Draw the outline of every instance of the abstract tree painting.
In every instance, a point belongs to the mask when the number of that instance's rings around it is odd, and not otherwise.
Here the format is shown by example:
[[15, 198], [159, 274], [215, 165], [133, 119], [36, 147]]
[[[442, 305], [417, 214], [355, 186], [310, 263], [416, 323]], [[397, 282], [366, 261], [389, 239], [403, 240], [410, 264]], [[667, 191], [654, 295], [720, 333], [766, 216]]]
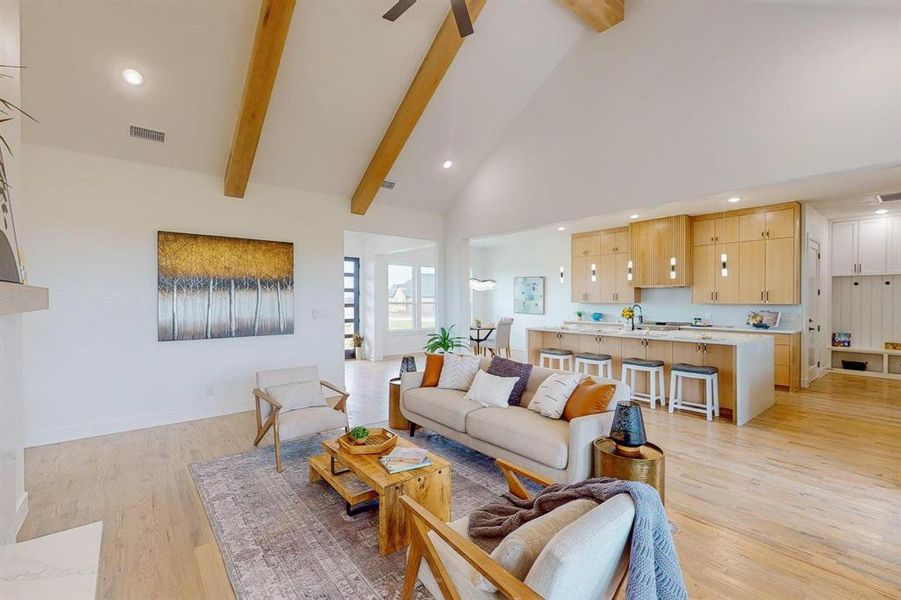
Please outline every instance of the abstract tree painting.
[[158, 341], [171, 341], [290, 334], [294, 332], [294, 266], [293, 243], [167, 232], [160, 231], [158, 237]]

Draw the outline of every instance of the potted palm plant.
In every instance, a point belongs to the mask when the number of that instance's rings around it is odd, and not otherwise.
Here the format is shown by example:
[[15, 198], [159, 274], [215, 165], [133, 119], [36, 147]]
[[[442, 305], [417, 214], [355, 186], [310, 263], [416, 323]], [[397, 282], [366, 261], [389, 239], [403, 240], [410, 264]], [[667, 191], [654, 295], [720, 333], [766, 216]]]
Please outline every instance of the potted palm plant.
[[436, 332], [430, 335], [424, 348], [426, 352], [431, 354], [440, 353], [446, 353], [453, 354], [455, 351], [468, 348], [468, 341], [463, 337], [453, 335], [453, 330], [455, 326], [451, 325], [448, 329], [443, 327]]

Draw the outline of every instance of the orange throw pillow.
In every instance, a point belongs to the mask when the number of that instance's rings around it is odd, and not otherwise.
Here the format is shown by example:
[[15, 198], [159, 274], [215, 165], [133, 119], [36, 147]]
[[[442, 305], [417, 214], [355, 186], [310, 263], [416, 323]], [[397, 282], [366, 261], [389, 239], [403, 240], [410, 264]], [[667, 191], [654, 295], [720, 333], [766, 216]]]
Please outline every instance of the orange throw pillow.
[[608, 406], [615, 392], [615, 384], [598, 383], [589, 378], [582, 381], [575, 389], [566, 403], [562, 417], [567, 421], [584, 416], [608, 411]]
[[422, 382], [422, 387], [437, 387], [443, 366], [444, 355], [440, 354], [427, 354], [425, 370]]

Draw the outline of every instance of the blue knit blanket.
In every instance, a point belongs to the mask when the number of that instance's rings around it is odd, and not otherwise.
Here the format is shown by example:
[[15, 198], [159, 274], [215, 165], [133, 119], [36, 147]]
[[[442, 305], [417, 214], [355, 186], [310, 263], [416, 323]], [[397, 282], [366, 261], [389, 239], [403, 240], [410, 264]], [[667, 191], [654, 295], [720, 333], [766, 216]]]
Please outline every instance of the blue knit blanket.
[[554, 484], [545, 488], [528, 500], [523, 500], [508, 493], [504, 495], [510, 504], [496, 503], [478, 509], [469, 516], [469, 535], [474, 538], [502, 537], [507, 535], [525, 523], [555, 509], [563, 504], [576, 499], [590, 499], [600, 503], [620, 493], [628, 493], [634, 501], [635, 515], [632, 532], [626, 596], [628, 600], [683, 600], [688, 598], [672, 535], [672, 529], [657, 491], [647, 484], [604, 477], [591, 479], [567, 485]]

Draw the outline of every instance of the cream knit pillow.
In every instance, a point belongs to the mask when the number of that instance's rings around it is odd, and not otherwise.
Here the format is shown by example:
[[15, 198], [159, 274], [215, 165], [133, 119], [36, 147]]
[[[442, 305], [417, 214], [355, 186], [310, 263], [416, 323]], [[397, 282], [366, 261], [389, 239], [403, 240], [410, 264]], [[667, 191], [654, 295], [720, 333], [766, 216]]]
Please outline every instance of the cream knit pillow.
[[481, 358], [478, 356], [463, 356], [451, 354], [445, 354], [442, 369], [437, 387], [440, 388], [467, 391], [471, 386], [476, 373], [479, 369]]
[[570, 374], [556, 373], [550, 375], [544, 380], [536, 391], [533, 398], [528, 406], [529, 409], [549, 418], [559, 419], [562, 415], [567, 402], [582, 378], [580, 374]]

